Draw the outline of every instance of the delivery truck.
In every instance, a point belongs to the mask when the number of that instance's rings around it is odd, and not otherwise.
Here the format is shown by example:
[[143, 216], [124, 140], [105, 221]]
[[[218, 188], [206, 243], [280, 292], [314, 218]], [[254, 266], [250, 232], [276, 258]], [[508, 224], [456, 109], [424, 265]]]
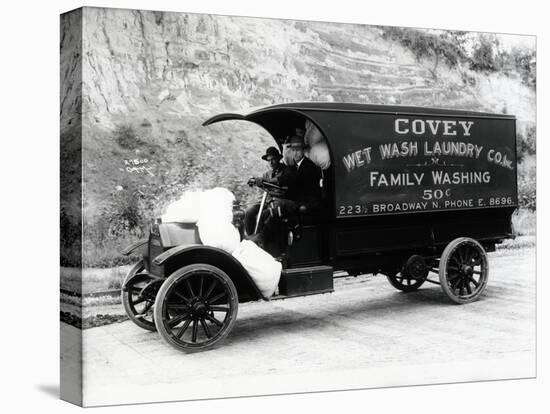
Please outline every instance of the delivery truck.
[[[489, 265], [487, 254], [504, 240], [513, 237], [512, 214], [518, 206], [515, 117], [510, 115], [445, 109], [361, 104], [308, 102], [274, 105], [245, 114], [229, 113], [217, 114], [203, 123], [204, 127], [220, 122], [247, 121], [263, 127], [282, 151], [285, 140], [298, 128], [315, 127], [331, 160], [322, 164], [321, 179], [322, 208], [314, 214], [301, 208], [297, 224], [281, 223], [281, 235], [272, 246], [282, 267], [276, 296], [265, 297], [241, 263], [225, 251], [202, 243], [195, 224], [154, 221], [148, 238], [128, 247], [124, 254], [136, 254], [141, 258], [127, 276], [122, 288], [122, 299], [129, 317], [142, 328], [158, 331], [163, 339], [178, 350], [191, 351], [210, 348], [226, 337], [234, 324], [239, 303], [257, 300], [271, 300], [332, 292], [335, 271], [349, 275], [382, 274], [393, 287], [405, 292], [416, 291], [426, 282], [440, 285], [447, 298], [455, 304], [464, 304], [480, 299], [488, 283]], [[243, 212], [236, 208], [234, 224], [239, 227]]]

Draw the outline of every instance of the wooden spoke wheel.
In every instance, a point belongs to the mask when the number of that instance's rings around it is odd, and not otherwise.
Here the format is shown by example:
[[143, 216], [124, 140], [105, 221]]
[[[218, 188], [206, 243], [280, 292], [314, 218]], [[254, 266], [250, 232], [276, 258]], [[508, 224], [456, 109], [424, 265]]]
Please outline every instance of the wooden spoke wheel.
[[124, 280], [123, 284], [126, 288], [122, 290], [121, 297], [123, 305], [128, 316], [135, 324], [144, 329], [152, 331], [156, 331], [153, 315], [154, 304], [156, 295], [162, 281], [157, 280], [149, 276], [145, 271], [144, 263], [141, 261], [131, 268]]
[[464, 237], [456, 239], [447, 245], [442, 254], [439, 265], [439, 277], [441, 286], [446, 295], [454, 302], [460, 304], [468, 303], [477, 300], [485, 289], [487, 284], [489, 267], [486, 252], [479, 242], [473, 239]]
[[394, 275], [387, 275], [387, 278], [391, 285], [397, 289], [406, 292], [411, 292], [417, 290], [424, 283], [425, 279], [416, 279], [410, 276], [406, 270], [402, 270], [404, 271], [398, 273]]
[[181, 268], [168, 277], [159, 290], [155, 306], [154, 317], [157, 329], [163, 339], [178, 350], [189, 351], [203, 350], [212, 347], [227, 336], [235, 323], [238, 307], [238, 296], [235, 286], [227, 274], [218, 268], [207, 264], [193, 264]]
[[399, 290], [406, 292], [411, 292], [417, 290], [425, 281], [428, 274], [428, 270], [424, 258], [419, 255], [412, 255], [407, 261], [400, 272], [394, 275], [387, 275], [388, 280], [392, 286]]

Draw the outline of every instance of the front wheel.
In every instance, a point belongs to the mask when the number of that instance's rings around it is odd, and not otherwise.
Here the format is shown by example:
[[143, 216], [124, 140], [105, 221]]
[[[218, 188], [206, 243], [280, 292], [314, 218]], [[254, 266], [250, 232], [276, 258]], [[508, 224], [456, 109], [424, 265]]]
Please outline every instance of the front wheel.
[[489, 268], [487, 255], [480, 243], [473, 239], [465, 237], [454, 239], [449, 243], [444, 250], [440, 259], [439, 268], [439, 277], [441, 286], [445, 294], [454, 302], [460, 304], [469, 303], [478, 299], [485, 289], [487, 285]]
[[171, 274], [162, 285], [158, 293], [154, 311], [154, 318], [157, 329], [161, 336], [168, 344], [181, 351], [189, 351], [204, 350], [212, 347], [227, 336], [235, 323], [238, 309], [238, 297], [236, 289], [231, 279], [219, 268], [206, 264], [192, 264], [184, 267]]

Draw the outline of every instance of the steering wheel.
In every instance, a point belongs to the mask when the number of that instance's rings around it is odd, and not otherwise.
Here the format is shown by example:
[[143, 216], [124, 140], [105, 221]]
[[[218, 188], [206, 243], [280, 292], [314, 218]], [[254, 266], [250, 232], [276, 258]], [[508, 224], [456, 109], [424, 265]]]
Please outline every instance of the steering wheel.
[[[260, 208], [257, 215], [255, 228], [254, 233], [255, 235], [258, 231], [262, 214], [265, 208], [265, 205], [268, 194], [268, 190], [273, 190], [286, 191], [289, 187], [282, 186], [263, 180], [262, 181], [262, 187], [265, 189], [261, 199]], [[248, 182], [250, 186], [252, 186], [251, 181], [252, 183], [253, 177]]]
[[286, 191], [288, 188], [289, 187], [282, 186], [263, 180], [262, 182], [262, 186], [265, 188], [278, 190], [282, 191]]

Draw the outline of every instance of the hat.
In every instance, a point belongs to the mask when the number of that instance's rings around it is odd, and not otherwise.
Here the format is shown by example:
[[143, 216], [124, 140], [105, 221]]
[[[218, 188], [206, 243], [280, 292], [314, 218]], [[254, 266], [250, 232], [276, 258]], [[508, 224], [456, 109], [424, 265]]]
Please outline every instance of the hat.
[[269, 147], [266, 151], [266, 154], [261, 157], [263, 160], [267, 160], [268, 156], [274, 156], [280, 158], [278, 159], [282, 158], [282, 156], [277, 148], [273, 147]]
[[306, 146], [305, 141], [304, 143], [304, 138], [297, 135], [293, 135], [293, 136], [287, 138], [285, 142], [285, 145], [290, 148], [305, 148]]
[[305, 142], [304, 141], [304, 136], [305, 132], [304, 130], [300, 128], [296, 128], [296, 132], [294, 135], [287, 137], [287, 138], [284, 143], [286, 145], [289, 147], [294, 147], [292, 148], [298, 147], [305, 148], [306, 146]]

